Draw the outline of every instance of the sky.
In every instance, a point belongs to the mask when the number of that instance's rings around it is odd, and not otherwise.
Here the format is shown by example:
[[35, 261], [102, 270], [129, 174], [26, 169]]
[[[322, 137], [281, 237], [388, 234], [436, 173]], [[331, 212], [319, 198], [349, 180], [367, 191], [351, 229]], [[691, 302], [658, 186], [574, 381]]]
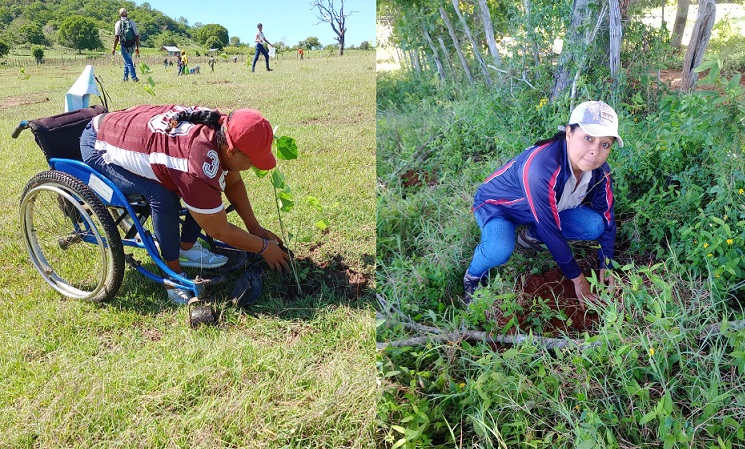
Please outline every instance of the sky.
[[[191, 26], [199, 22], [203, 24], [217, 23], [227, 28], [230, 37], [237, 36], [243, 42], [253, 46], [257, 23], [262, 23], [265, 37], [271, 43], [283, 41], [290, 47], [311, 36], [317, 37], [322, 45], [335, 44], [336, 35], [328, 23], [317, 24], [317, 9], [311, 9], [311, 0], [215, 0], [211, 1], [197, 0], [147, 0], [151, 7], [176, 20], [183, 16]], [[345, 46], [358, 45], [365, 40], [374, 44], [376, 36], [376, 0], [345, 0], [344, 4], [345, 14], [351, 11], [357, 11], [347, 17], [346, 26]], [[341, 0], [333, 0], [336, 10], [340, 7]], [[144, 1], [135, 0], [136, 5], [143, 5]]]

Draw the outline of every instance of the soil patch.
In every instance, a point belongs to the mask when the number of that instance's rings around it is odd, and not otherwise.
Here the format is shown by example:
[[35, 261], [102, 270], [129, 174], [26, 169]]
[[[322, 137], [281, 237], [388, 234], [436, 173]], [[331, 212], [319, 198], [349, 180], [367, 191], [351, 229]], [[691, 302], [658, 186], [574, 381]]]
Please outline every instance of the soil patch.
[[13, 108], [33, 104], [42, 103], [50, 101], [48, 97], [44, 96], [11, 96], [0, 100], [0, 110], [10, 109]]
[[325, 291], [329, 292], [338, 297], [344, 297], [351, 301], [356, 301], [367, 295], [372, 284], [372, 276], [356, 270], [350, 267], [343, 261], [341, 256], [336, 256], [329, 261], [318, 263], [307, 257], [300, 257], [295, 259], [296, 266], [302, 292], [298, 294], [297, 285], [294, 276], [288, 274], [285, 289], [288, 299], [293, 299], [302, 296], [310, 296]]
[[[579, 337], [585, 332], [592, 333], [598, 327], [599, 317], [595, 312], [583, 309], [576, 297], [572, 281], [564, 277], [559, 268], [554, 268], [539, 274], [533, 274], [526, 277], [516, 298], [517, 307], [514, 312], [502, 311], [503, 306], [496, 306], [488, 312], [490, 320], [496, 322], [498, 329], [506, 329], [507, 334], [532, 332], [536, 335], [552, 337], [562, 337], [567, 336], [571, 338]], [[588, 278], [590, 273], [585, 273]]]

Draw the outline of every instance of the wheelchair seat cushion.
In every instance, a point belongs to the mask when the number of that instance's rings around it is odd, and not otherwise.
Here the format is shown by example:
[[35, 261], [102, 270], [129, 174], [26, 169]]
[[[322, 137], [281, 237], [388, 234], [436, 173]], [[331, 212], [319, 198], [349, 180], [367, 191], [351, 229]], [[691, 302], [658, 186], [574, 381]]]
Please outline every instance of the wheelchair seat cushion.
[[95, 105], [91, 107], [80, 109], [49, 117], [29, 121], [29, 126], [33, 133], [36, 141], [44, 153], [47, 160], [51, 158], [63, 158], [81, 161], [80, 144], [80, 137], [83, 131], [92, 118], [107, 111], [102, 105]]

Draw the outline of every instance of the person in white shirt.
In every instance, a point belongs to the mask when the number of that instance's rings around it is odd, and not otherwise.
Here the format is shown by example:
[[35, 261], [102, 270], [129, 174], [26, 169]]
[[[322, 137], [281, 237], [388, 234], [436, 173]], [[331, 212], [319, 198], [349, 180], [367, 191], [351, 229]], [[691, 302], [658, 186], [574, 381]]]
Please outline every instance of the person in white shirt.
[[252, 72], [255, 72], [255, 67], [260, 55], [264, 55], [266, 61], [266, 65], [267, 71], [273, 71], [269, 66], [269, 54], [267, 49], [265, 48], [264, 43], [265, 43], [269, 46], [273, 46], [266, 38], [263, 32], [263, 25], [259, 22], [257, 26], [257, 31], [255, 39], [256, 45], [256, 51], [252, 66]]

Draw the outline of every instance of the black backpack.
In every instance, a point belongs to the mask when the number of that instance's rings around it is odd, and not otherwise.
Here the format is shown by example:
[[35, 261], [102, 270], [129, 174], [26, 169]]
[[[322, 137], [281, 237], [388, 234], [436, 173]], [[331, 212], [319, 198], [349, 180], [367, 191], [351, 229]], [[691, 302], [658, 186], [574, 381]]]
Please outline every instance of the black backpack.
[[134, 27], [129, 18], [122, 18], [120, 21], [119, 33], [121, 45], [124, 47], [133, 47], [136, 42], [136, 38], [134, 30]]

